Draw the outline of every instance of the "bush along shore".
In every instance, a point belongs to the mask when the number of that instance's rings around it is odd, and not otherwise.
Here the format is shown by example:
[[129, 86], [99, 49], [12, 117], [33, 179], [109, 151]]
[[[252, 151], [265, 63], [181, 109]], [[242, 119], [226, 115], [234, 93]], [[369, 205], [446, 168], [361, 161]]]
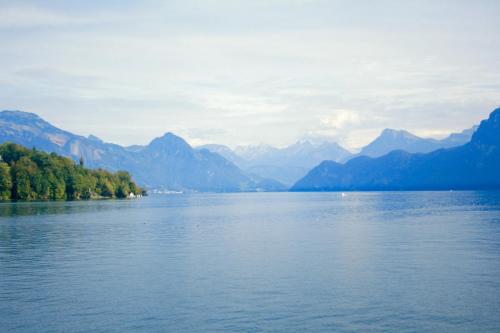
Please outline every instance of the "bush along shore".
[[127, 198], [141, 196], [143, 192], [132, 179], [127, 171], [119, 171], [115, 173], [100, 169], [93, 170], [85, 168], [83, 160], [78, 164], [68, 158], [60, 156], [54, 153], [48, 153], [33, 149], [28, 149], [20, 145], [9, 143], [0, 144], [0, 200], [82, 200], [108, 198]]

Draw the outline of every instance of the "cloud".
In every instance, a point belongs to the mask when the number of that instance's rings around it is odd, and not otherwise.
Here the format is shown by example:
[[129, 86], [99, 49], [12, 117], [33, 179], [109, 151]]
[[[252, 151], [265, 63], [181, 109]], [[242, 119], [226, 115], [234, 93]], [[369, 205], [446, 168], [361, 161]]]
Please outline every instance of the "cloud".
[[336, 130], [341, 129], [347, 126], [360, 124], [362, 120], [361, 116], [355, 111], [351, 110], [340, 109], [334, 111], [332, 115], [326, 116], [320, 119], [323, 128]]
[[365, 113], [356, 110], [348, 109], [335, 109], [324, 114], [323, 116], [316, 120], [316, 124], [304, 135], [301, 137], [315, 142], [326, 141], [334, 141], [348, 148], [352, 148], [358, 145], [358, 143], [353, 137], [357, 136], [360, 130], [363, 130]]
[[[411, 7], [395, 4], [380, 6], [342, 1], [189, 1], [97, 1], [38, 1], [34, 0], [0, 1], [0, 33], [2, 37], [0, 92], [1, 108], [22, 109], [38, 113], [65, 128], [82, 133], [92, 132], [106, 140], [127, 144], [145, 142], [169, 130], [197, 139], [232, 145], [263, 142], [281, 146], [289, 144], [306, 135], [319, 136], [354, 145], [366, 143], [385, 127], [402, 128], [419, 133], [435, 133], [466, 128], [485, 117], [500, 100], [500, 74], [493, 68], [500, 68], [500, 44], [496, 42], [500, 27], [495, 15], [500, 7], [496, 1], [478, 6], [464, 2], [415, 2]], [[226, 132], [198, 133], [194, 129], [224, 128]]]

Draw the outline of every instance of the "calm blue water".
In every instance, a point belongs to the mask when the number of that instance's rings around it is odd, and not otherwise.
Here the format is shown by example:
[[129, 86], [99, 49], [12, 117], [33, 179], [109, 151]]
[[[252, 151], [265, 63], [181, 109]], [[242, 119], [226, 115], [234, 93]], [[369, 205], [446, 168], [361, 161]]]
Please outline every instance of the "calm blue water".
[[408, 192], [403, 193], [349, 193], [343, 198], [339, 193], [209, 194], [160, 196], [127, 201], [113, 201], [0, 204], [0, 332], [361, 332], [500, 332], [500, 192]]

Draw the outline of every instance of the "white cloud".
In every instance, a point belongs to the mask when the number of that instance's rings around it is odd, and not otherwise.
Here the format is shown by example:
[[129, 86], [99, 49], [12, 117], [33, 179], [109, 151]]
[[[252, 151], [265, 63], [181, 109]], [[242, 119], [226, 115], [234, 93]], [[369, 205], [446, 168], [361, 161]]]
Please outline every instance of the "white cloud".
[[341, 129], [348, 125], [356, 125], [361, 123], [362, 119], [360, 115], [355, 111], [351, 110], [339, 109], [332, 112], [332, 115], [326, 116], [321, 118], [320, 120], [323, 127], [328, 129], [337, 130]]

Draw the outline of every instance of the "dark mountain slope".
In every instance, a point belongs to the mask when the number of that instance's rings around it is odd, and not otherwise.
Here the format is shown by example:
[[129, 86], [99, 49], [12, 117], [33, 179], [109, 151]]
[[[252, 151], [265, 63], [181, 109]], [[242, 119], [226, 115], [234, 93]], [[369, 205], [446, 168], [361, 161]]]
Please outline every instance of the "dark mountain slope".
[[462, 146], [446, 149], [442, 149], [426, 154], [413, 154], [402, 151], [394, 151], [379, 158], [361, 157], [356, 158], [344, 164], [326, 161], [310, 171], [307, 175], [292, 187], [292, 191], [308, 191], [363, 190], [438, 190], [461, 189], [485, 189], [500, 188], [500, 108], [491, 113], [489, 119], [482, 121], [470, 142]]

